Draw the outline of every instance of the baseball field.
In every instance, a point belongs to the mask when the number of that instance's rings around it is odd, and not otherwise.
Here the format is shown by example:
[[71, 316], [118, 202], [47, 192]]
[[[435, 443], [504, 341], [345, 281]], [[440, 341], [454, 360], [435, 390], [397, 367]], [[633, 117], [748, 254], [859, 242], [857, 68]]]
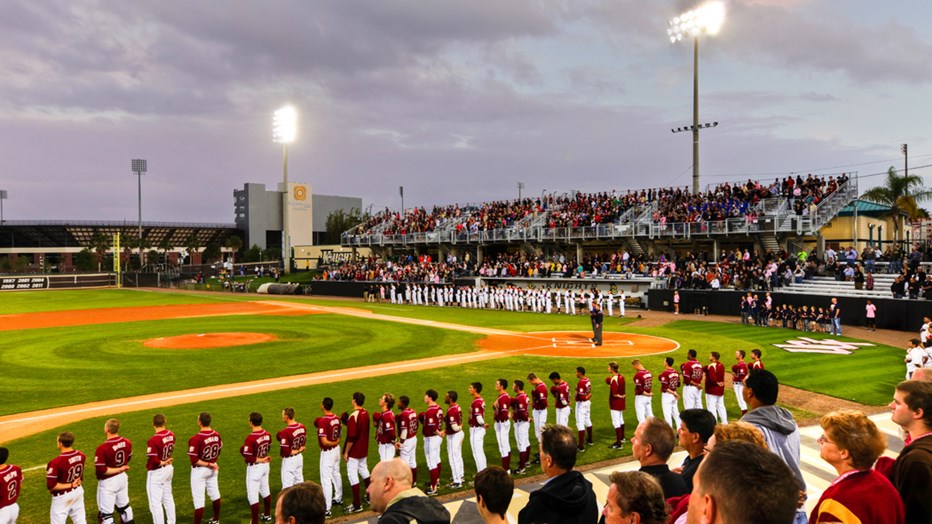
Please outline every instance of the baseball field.
[[[26, 479], [20, 501], [20, 523], [47, 522], [50, 496], [45, 488], [44, 465], [57, 454], [55, 436], [66, 429], [77, 436], [75, 447], [90, 456], [104, 439], [103, 422], [112, 416], [122, 420], [122, 435], [134, 442], [135, 454], [129, 473], [131, 502], [139, 523], [151, 522], [145, 492], [145, 441], [152, 435], [151, 415], [162, 411], [181, 444], [197, 431], [197, 413], [210, 411], [225, 448], [219, 459], [224, 522], [249, 522], [244, 463], [237, 450], [249, 432], [248, 414], [256, 410], [265, 416], [264, 427], [273, 434], [281, 428], [281, 408], [294, 406], [299, 421], [311, 427], [323, 397], [333, 397], [337, 414], [349, 409], [352, 392], [364, 392], [368, 411], [378, 410], [377, 399], [384, 392], [410, 396], [414, 409], [423, 410], [425, 389], [456, 390], [465, 405], [469, 382], [483, 382], [486, 401], [491, 406], [496, 378], [523, 379], [532, 371], [544, 377], [555, 370], [574, 385], [576, 366], [585, 366], [594, 386], [592, 415], [596, 444], [579, 457], [582, 464], [618, 459], [630, 454], [630, 445], [619, 451], [608, 448], [614, 438], [607, 406], [606, 365], [618, 360], [632, 395], [630, 359], [639, 357], [657, 377], [667, 355], [682, 363], [688, 348], [696, 349], [704, 363], [710, 351], [719, 351], [728, 370], [736, 349], [763, 349], [765, 363], [785, 384], [798, 389], [788, 404], [803, 419], [819, 414], [804, 401], [810, 397], [826, 400], [822, 404], [884, 406], [902, 375], [902, 349], [877, 343], [788, 330], [743, 326], [737, 322], [711, 322], [699, 317], [644, 314], [606, 320], [605, 345], [593, 349], [587, 342], [589, 317], [364, 303], [360, 301], [284, 298], [250, 295], [178, 293], [113, 289], [6, 293], [0, 302], [0, 442], [10, 449], [10, 461], [23, 468]], [[176, 453], [174, 492], [180, 522], [188, 521], [193, 510], [184, 453]], [[90, 520], [96, 516], [95, 485], [91, 466], [85, 476], [85, 502]], [[311, 443], [305, 456], [305, 478], [318, 480], [318, 450]], [[490, 465], [499, 463], [494, 433], [488, 432], [484, 446]], [[637, 426], [631, 400], [625, 413], [628, 438]], [[271, 488], [274, 495], [280, 487], [278, 460], [272, 460]], [[463, 449], [467, 479], [475, 472], [468, 442]], [[730, 419], [740, 415], [730, 388], [725, 397]], [[842, 346], [817, 343], [828, 338], [850, 343]], [[420, 448], [421, 479], [426, 478], [426, 465]], [[661, 413], [658, 394], [652, 406], [657, 417]], [[441, 483], [449, 483], [449, 470], [445, 463]], [[370, 455], [370, 469], [378, 459], [373, 446]]]

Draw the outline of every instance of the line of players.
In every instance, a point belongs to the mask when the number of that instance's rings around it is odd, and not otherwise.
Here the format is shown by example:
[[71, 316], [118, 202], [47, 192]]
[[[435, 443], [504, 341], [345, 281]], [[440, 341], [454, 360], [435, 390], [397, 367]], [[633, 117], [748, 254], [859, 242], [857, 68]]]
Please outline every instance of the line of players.
[[444, 306], [477, 309], [496, 309], [510, 311], [530, 311], [540, 313], [562, 313], [575, 315], [578, 307], [582, 313], [587, 312], [586, 305], [596, 301], [610, 316], [614, 316], [614, 309], [617, 303], [620, 317], [625, 317], [626, 296], [625, 291], [619, 288], [617, 293], [604, 293], [596, 288], [585, 291], [579, 291], [572, 289], [526, 289], [510, 285], [500, 287], [484, 286], [465, 286], [414, 284], [409, 283], [404, 286], [393, 284], [375, 286], [368, 293], [369, 300], [399, 304]]
[[[466, 427], [477, 472], [485, 469], [486, 406], [480, 381], [468, 385], [471, 400], [465, 421], [456, 390], [445, 393], [446, 413], [437, 402], [439, 394], [431, 388], [424, 393], [425, 410], [417, 413], [406, 396], [397, 397], [398, 415], [393, 410], [397, 400], [390, 392], [379, 396], [379, 411], [371, 414], [364, 408], [365, 394], [353, 392], [350, 411], [338, 416], [333, 412], [334, 401], [328, 397], [321, 402], [322, 415], [314, 420], [320, 454], [320, 479], [324, 492], [327, 516], [332, 515], [332, 506], [344, 504], [340, 462], [343, 458], [352, 492], [352, 503], [343, 508], [344, 514], [362, 511], [361, 482], [369, 488], [368, 460], [371, 425], [381, 462], [399, 456], [409, 464], [416, 485], [418, 471], [416, 452], [419, 428], [422, 436], [429, 477], [426, 494], [436, 495], [440, 487], [441, 466], [440, 449], [444, 439], [453, 480], [446, 488], [460, 489], [465, 481], [462, 451]], [[549, 396], [553, 397], [556, 424], [568, 426], [571, 407], [569, 384], [555, 371], [548, 376], [553, 386], [548, 388], [534, 372], [527, 375], [532, 394], [526, 394], [524, 381], [499, 379], [494, 383], [497, 395], [492, 404], [492, 422], [503, 469], [517, 475], [525, 473], [529, 464], [539, 462], [539, 456], [530, 459], [530, 427], [533, 422], [537, 440], [548, 418]], [[127, 471], [132, 454], [132, 443], [119, 435], [120, 421], [111, 418], [104, 423], [105, 442], [96, 449], [94, 460], [97, 485], [98, 523], [113, 524], [115, 511], [123, 523], [133, 523], [133, 510], [129, 504]], [[46, 468], [47, 487], [52, 497], [49, 522], [85, 524], [83, 478], [86, 456], [72, 447], [76, 438], [69, 432], [62, 432], [57, 442], [60, 453]], [[205, 490], [212, 503], [212, 523], [219, 523], [221, 507], [218, 461], [223, 445], [220, 435], [212, 429], [210, 413], [198, 415], [198, 432], [187, 441], [195, 524], [201, 524], [205, 511]], [[176, 515], [172, 492], [175, 434], [166, 428], [166, 417], [159, 413], [153, 417], [154, 434], [146, 444], [147, 494], [154, 524], [175, 523]], [[272, 436], [262, 428], [263, 416], [255, 411], [249, 415], [250, 430], [240, 451], [246, 463], [246, 486], [253, 524], [271, 521], [271, 495], [269, 487]], [[727, 423], [723, 400], [725, 371], [718, 352], [711, 352], [709, 365], [698, 363], [696, 350], [689, 350], [682, 365], [683, 409], [702, 408], [701, 389], [705, 381], [706, 407], [722, 423]], [[277, 433], [283, 489], [303, 481], [303, 457], [307, 442], [307, 427], [296, 421], [293, 407], [281, 411], [285, 428]], [[0, 522], [16, 522], [23, 474], [19, 467], [5, 464], [8, 451], [0, 447]], [[593, 443], [591, 413], [592, 385], [583, 367], [576, 367], [577, 382], [573, 396], [580, 454]], [[616, 361], [608, 364], [609, 405], [616, 438], [611, 448], [620, 449], [625, 441], [626, 383]], [[678, 389], [681, 382], [672, 357], [667, 357], [660, 377], [663, 418], [674, 427], [679, 427]], [[636, 416], [639, 423], [652, 416], [653, 376], [638, 359], [632, 360]], [[732, 368], [734, 390], [744, 415], [743, 383], [749, 372], [745, 350], [738, 350]], [[510, 434], [513, 422], [518, 453], [518, 467], [511, 471], [512, 452]], [[764, 369], [760, 350], [753, 349], [751, 369]], [[344, 425], [347, 431], [342, 453], [340, 449]]]

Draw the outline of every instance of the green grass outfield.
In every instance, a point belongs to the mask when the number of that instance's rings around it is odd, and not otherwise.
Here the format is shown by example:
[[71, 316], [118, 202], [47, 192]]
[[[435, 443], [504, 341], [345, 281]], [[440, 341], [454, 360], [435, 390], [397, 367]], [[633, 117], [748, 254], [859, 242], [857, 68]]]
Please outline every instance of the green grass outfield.
[[[0, 383], [1, 412], [11, 413], [94, 400], [393, 361], [472, 351], [478, 336], [460, 332], [327, 314], [307, 316], [235, 316], [12, 331], [4, 331], [0, 359], [4, 378]], [[489, 405], [495, 396], [493, 383], [496, 378], [524, 378], [529, 371], [546, 374], [557, 369], [572, 384], [575, 365], [586, 366], [595, 385], [592, 415], [598, 444], [579, 458], [583, 464], [631, 453], [629, 445], [621, 454], [606, 447], [613, 439], [604, 384], [606, 359], [544, 357], [515, 357], [357, 381], [299, 388], [165, 408], [170, 427], [182, 443], [196, 432], [196, 413], [206, 410], [213, 414], [216, 428], [225, 439], [220, 478], [224, 502], [224, 522], [248, 521], [244, 482], [245, 468], [237, 450], [249, 430], [246, 420], [250, 411], [261, 411], [272, 434], [280, 428], [280, 410], [289, 405], [297, 408], [299, 420], [309, 425], [319, 413], [320, 398], [330, 396], [337, 400], [338, 412], [348, 408], [352, 391], [366, 392], [368, 410], [378, 409], [375, 399], [384, 391], [411, 396], [414, 407], [422, 411], [424, 389], [457, 389], [465, 406], [467, 383], [478, 380], [487, 385], [484, 395]], [[721, 351], [727, 369], [735, 349], [762, 348], [766, 365], [785, 383], [811, 391], [874, 405], [886, 404], [903, 371], [902, 350], [888, 346], [864, 347], [851, 355], [791, 354], [771, 345], [802, 336], [825, 337], [793, 331], [682, 319], [657, 328], [641, 328], [616, 318], [606, 322], [606, 330], [635, 332], [675, 339], [683, 348], [672, 354], [680, 363], [687, 348], [696, 348], [705, 362], [709, 351]], [[82, 308], [204, 303], [230, 300], [273, 299], [372, 309], [375, 313], [519, 331], [587, 330], [588, 317], [463, 310], [328, 300], [241, 295], [206, 295], [107, 290], [4, 293], [1, 312], [53, 311]], [[27, 470], [20, 522], [47, 522], [49, 499], [41, 469], [55, 454], [55, 434], [67, 428], [78, 436], [76, 447], [91, 456], [102, 439], [103, 418], [95, 418], [4, 444], [11, 449], [11, 461]], [[192, 351], [149, 350], [140, 341], [154, 336], [234, 330], [272, 332], [282, 340], [264, 345]], [[123, 422], [123, 434], [134, 441], [137, 454], [130, 472], [132, 501], [139, 523], [150, 522], [145, 495], [144, 444], [151, 433], [151, 412], [116, 414]], [[181, 523], [190, 519], [189, 470], [179, 454], [174, 489]], [[316, 480], [318, 454], [315, 448], [305, 456], [305, 477]], [[94, 516], [96, 481], [86, 475], [87, 514]], [[489, 431], [484, 445], [490, 465], [499, 463], [493, 431]], [[658, 375], [664, 354], [641, 358]], [[475, 472], [468, 441], [463, 445], [467, 476]], [[730, 418], [739, 415], [733, 394], [728, 392], [725, 399]], [[272, 492], [280, 486], [278, 460], [272, 464]], [[626, 412], [628, 437], [634, 432], [633, 405]], [[419, 442], [420, 479], [428, 478]], [[450, 482], [445, 445], [443, 483]], [[622, 372], [631, 378], [630, 363], [623, 361]], [[660, 416], [659, 395], [653, 409]]]

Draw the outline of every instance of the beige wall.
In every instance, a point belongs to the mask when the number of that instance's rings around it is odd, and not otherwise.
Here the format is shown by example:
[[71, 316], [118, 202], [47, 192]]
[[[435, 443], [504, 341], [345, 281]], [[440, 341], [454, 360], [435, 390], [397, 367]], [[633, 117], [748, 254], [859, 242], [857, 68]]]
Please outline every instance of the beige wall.
[[[870, 225], [874, 225], [873, 238], [875, 245], [878, 240], [882, 240], [885, 247], [894, 241], [895, 228], [892, 219], [866, 216], [860, 215], [857, 221], [857, 232], [858, 240], [855, 246], [858, 251], [866, 247], [871, 236]], [[851, 247], [855, 232], [855, 221], [853, 216], [837, 216], [819, 230], [824, 239], [827, 247], [838, 245], [845, 247]], [[905, 240], [905, 225], [901, 219], [900, 230], [901, 237]], [[879, 234], [879, 227], [883, 227], [881, 236]]]

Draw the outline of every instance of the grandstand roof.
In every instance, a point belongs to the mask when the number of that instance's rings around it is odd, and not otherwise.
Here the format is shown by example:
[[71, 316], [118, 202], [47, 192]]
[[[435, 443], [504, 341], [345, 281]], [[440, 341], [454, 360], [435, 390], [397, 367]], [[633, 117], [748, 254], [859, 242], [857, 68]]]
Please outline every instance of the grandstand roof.
[[[880, 204], [873, 202], [859, 199], [854, 202], [857, 207], [857, 211], [859, 215], [876, 216], [880, 216], [890, 212], [891, 207], [887, 205]], [[838, 214], [840, 216], [852, 216], [854, 213], [854, 208], [851, 203], [840, 210]]]
[[[110, 237], [117, 233], [126, 238], [135, 238], [138, 232], [138, 223], [122, 221], [4, 221], [0, 228], [0, 248], [61, 247], [89, 247], [95, 233]], [[242, 237], [242, 233], [234, 224], [202, 223], [142, 222], [142, 237], [154, 247], [160, 245], [166, 238], [173, 248], [185, 247], [189, 238], [194, 237], [200, 248], [216, 241], [221, 243], [234, 234]]]

